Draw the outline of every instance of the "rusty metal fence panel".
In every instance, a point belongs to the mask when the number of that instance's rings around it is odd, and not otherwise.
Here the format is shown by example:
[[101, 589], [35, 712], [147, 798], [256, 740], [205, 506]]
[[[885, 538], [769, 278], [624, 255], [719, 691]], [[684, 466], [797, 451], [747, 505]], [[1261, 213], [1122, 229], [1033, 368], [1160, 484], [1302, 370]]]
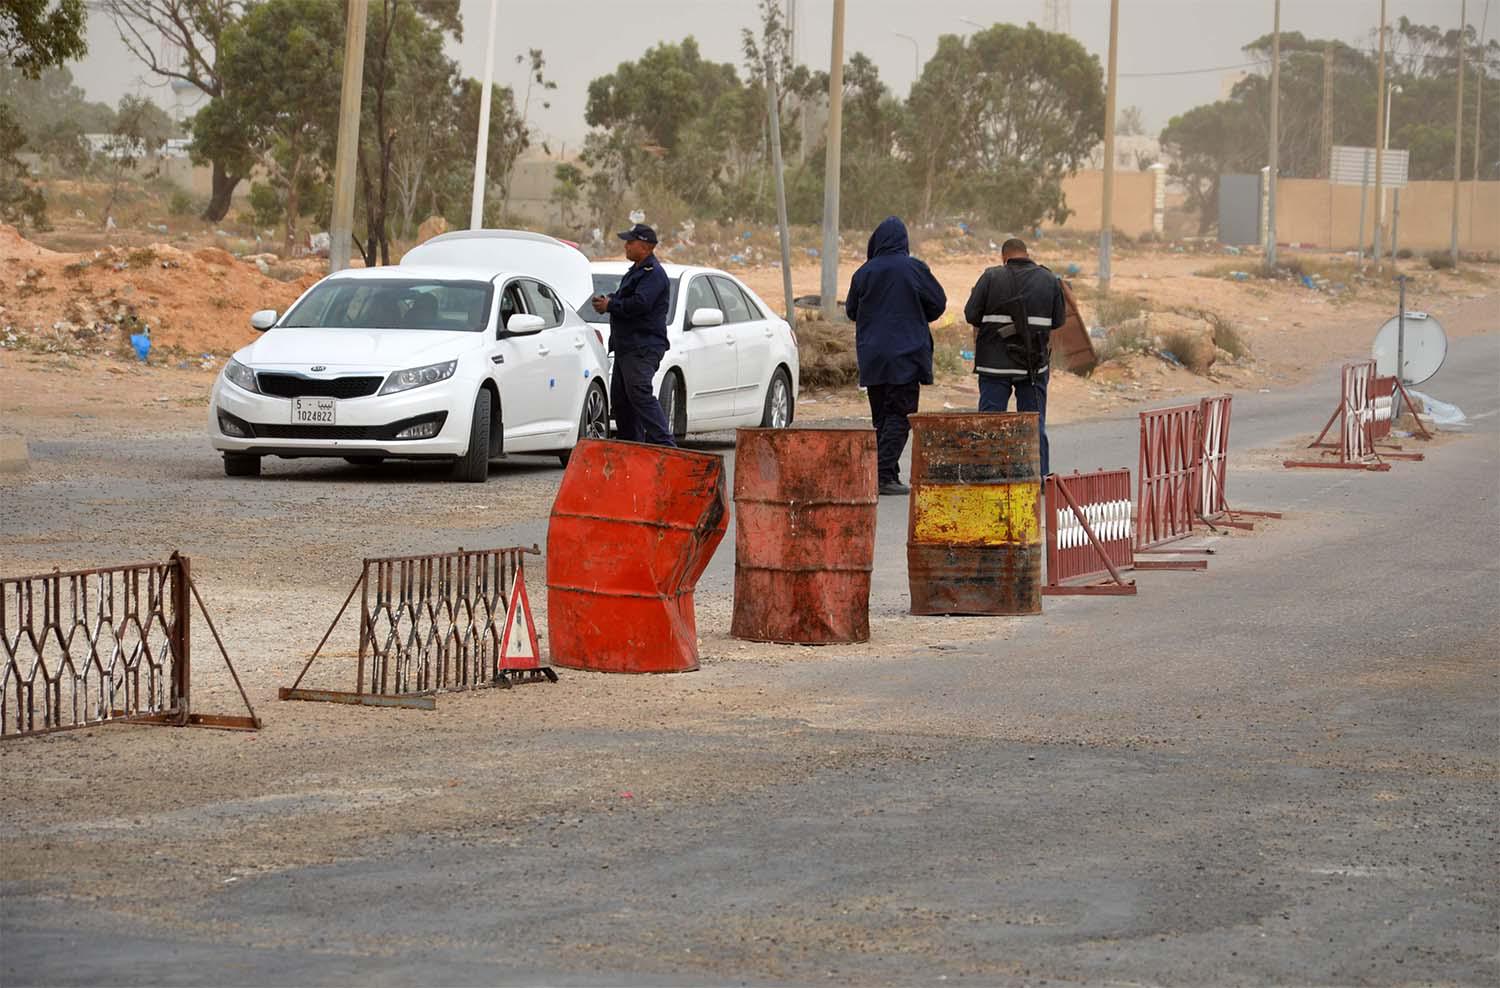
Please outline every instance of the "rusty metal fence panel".
[[1225, 394], [1201, 399], [1198, 420], [1199, 439], [1197, 476], [1199, 518], [1209, 521], [1221, 518], [1229, 512], [1226, 494], [1229, 432], [1232, 396]]
[[1140, 440], [1136, 550], [1147, 550], [1191, 535], [1196, 510], [1199, 405], [1181, 405], [1140, 413]]
[[1123, 580], [1120, 573], [1134, 566], [1133, 544], [1134, 532], [1129, 469], [1122, 468], [1085, 474], [1051, 475], [1046, 480], [1046, 503], [1049, 515], [1047, 530], [1047, 583], [1042, 592], [1046, 594], [1135, 594], [1135, 582]]
[[[280, 699], [329, 701], [369, 705], [432, 708], [435, 693], [481, 689], [544, 677], [555, 682], [556, 675], [550, 668], [504, 669], [500, 660], [512, 588], [524, 575], [524, 555], [541, 555], [537, 546], [364, 559], [360, 575], [334, 620], [292, 686], [280, 689]], [[355, 692], [300, 688], [302, 682], [356, 595], [360, 596], [359, 640]]]
[[[191, 608], [195, 599], [222, 651], [222, 644], [192, 580], [189, 559], [174, 553], [170, 560], [0, 579], [0, 739], [123, 722], [256, 729], [260, 725], [241, 687], [240, 694], [250, 712], [249, 718], [193, 714], [191, 702]], [[240, 681], [229, 664], [237, 688]]]

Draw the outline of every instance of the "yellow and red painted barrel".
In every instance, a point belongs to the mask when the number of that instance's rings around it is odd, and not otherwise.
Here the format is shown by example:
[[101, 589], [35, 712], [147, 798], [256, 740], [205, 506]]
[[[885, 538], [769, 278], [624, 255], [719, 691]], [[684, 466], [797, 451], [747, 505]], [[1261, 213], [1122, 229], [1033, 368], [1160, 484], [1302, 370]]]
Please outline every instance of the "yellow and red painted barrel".
[[869, 594], [874, 555], [878, 490], [876, 440], [872, 429], [741, 429], [737, 431], [734, 494], [736, 517], [735, 589], [732, 634], [741, 639], [786, 643], [819, 644], [863, 642], [869, 639]]
[[727, 530], [728, 500], [723, 459], [717, 455], [635, 443], [584, 439], [574, 450], [551, 512], [547, 543], [548, 616], [553, 664], [570, 668], [623, 673], [684, 672], [699, 667], [693, 589]]
[[908, 537], [908, 572], [912, 613], [920, 615], [1021, 615], [1041, 613], [1043, 543], [1039, 427], [1036, 413], [991, 413], [918, 414], [910, 417], [913, 437]]

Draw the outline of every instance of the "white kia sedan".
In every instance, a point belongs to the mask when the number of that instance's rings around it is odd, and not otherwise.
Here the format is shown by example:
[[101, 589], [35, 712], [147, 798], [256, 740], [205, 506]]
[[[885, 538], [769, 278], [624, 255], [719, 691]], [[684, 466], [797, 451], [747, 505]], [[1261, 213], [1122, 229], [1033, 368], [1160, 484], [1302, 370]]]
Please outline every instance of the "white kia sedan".
[[607, 358], [602, 334], [576, 314], [593, 293], [589, 261], [573, 247], [550, 237], [521, 232], [480, 230], [445, 234], [409, 251], [398, 266], [343, 270], [316, 283], [283, 314], [264, 309], [250, 318], [261, 339], [237, 352], [213, 385], [208, 431], [229, 476], [258, 476], [263, 457], [340, 457], [357, 464], [374, 464], [389, 458], [449, 461], [453, 480], [484, 482], [490, 459], [510, 452], [557, 455], [564, 464], [579, 438], [608, 436]]
[[[671, 291], [668, 318], [669, 349], [653, 379], [665, 414], [675, 436], [742, 426], [786, 428], [793, 421], [798, 390], [799, 362], [796, 338], [789, 324], [778, 316], [746, 285], [722, 270], [665, 263]], [[594, 293], [612, 294], [631, 265], [627, 262], [592, 262]], [[587, 307], [580, 314], [608, 336], [608, 318]]]

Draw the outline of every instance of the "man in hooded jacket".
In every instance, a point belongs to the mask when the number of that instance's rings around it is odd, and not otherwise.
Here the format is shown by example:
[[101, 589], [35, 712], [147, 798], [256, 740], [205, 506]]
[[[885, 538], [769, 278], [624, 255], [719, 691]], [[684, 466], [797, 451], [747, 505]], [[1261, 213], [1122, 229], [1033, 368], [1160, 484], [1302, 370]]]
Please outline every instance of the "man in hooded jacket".
[[918, 410], [921, 384], [933, 384], [933, 341], [929, 327], [946, 309], [946, 295], [926, 264], [910, 255], [907, 228], [899, 218], [891, 216], [880, 223], [869, 240], [866, 263], [855, 272], [847, 294], [846, 315], [854, 322], [860, 384], [866, 388], [877, 438], [880, 494], [907, 494], [910, 488], [900, 481], [899, 462], [910, 432], [908, 416]]

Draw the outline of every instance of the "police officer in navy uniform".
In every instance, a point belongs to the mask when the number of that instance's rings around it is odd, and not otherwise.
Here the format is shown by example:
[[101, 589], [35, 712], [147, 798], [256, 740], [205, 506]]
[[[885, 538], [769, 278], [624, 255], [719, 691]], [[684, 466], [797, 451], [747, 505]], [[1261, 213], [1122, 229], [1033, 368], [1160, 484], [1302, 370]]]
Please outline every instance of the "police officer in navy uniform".
[[638, 224], [618, 235], [624, 242], [625, 256], [633, 264], [613, 294], [595, 296], [591, 303], [597, 313], [610, 315], [610, 348], [615, 358], [610, 389], [619, 439], [672, 447], [676, 445], [653, 386], [653, 377], [669, 346], [666, 324], [670, 300], [670, 281], [653, 253], [658, 243], [656, 232], [647, 225]]

